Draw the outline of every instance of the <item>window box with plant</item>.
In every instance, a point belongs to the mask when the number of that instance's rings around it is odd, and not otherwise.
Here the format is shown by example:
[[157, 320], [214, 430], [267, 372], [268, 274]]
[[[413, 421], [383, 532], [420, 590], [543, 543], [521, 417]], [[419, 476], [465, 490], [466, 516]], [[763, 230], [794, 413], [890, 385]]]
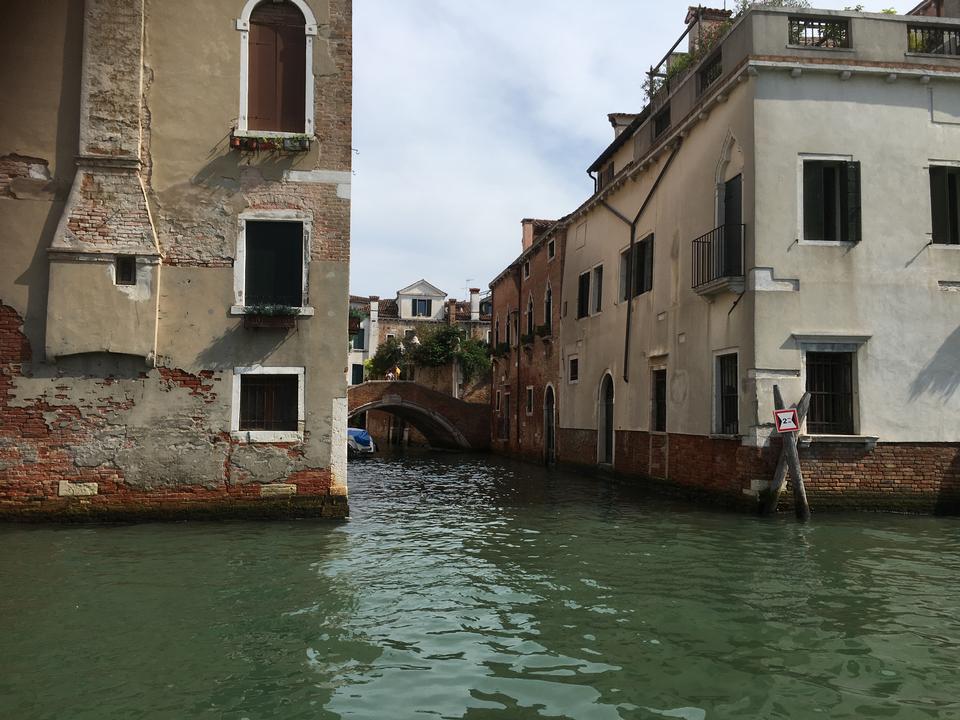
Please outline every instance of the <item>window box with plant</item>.
[[307, 134], [297, 134], [285, 133], [275, 136], [271, 134], [259, 135], [245, 133], [240, 135], [236, 130], [231, 134], [230, 147], [236, 150], [251, 152], [273, 151], [280, 152], [296, 153], [309, 151], [311, 145], [312, 137]]
[[296, 327], [296, 317], [300, 315], [301, 308], [285, 305], [263, 304], [244, 306], [244, 328], [281, 328], [286, 329]]

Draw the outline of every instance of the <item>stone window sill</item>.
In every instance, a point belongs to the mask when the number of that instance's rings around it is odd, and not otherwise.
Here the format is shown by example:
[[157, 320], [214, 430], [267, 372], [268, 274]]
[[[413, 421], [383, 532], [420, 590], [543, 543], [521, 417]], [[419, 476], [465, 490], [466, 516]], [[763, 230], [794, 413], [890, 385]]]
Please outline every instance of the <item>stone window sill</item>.
[[952, 55], [941, 53], [932, 53], [910, 52], [909, 51], [904, 53], [905, 57], [911, 57], [931, 59], [960, 61], [960, 55]]
[[[230, 309], [230, 316], [242, 316], [250, 314], [255, 314], [245, 306], [237, 305], [233, 305]], [[295, 316], [312, 316], [316, 313], [312, 306], [304, 306], [299, 308]]]
[[303, 433], [299, 431], [276, 431], [252, 430], [250, 431], [233, 431], [230, 436], [235, 440], [248, 443], [266, 442], [275, 443], [303, 442]]
[[857, 435], [802, 435], [799, 440], [801, 447], [808, 447], [812, 444], [831, 444], [854, 445], [863, 445], [872, 448], [877, 444], [879, 438], [875, 436]]

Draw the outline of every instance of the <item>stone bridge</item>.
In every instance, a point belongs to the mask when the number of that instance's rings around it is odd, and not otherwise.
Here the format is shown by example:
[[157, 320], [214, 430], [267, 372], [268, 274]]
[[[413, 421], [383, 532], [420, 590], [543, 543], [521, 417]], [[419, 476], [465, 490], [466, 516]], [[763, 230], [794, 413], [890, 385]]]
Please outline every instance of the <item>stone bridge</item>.
[[362, 384], [350, 386], [348, 390], [348, 413], [351, 418], [360, 413], [372, 410], [378, 410], [392, 414], [405, 420], [418, 429], [434, 447], [469, 449], [475, 450], [488, 449], [490, 445], [490, 410], [488, 405], [468, 403], [413, 382], [399, 381], [370, 381]]

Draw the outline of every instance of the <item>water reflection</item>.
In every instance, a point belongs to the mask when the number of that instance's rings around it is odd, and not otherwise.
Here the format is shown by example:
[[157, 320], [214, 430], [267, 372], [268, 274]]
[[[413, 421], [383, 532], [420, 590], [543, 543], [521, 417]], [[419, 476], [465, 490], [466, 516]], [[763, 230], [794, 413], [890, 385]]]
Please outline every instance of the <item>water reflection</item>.
[[351, 522], [334, 525], [322, 522], [159, 525], [87, 528], [0, 528], [0, 578], [0, 718], [179, 718], [206, 715], [225, 718], [563, 718], [594, 720], [648, 718], [960, 717], [960, 606], [954, 588], [960, 565], [960, 524], [956, 519], [818, 516], [810, 526], [696, 509], [586, 477], [483, 457], [450, 455], [372, 459], [351, 465]]

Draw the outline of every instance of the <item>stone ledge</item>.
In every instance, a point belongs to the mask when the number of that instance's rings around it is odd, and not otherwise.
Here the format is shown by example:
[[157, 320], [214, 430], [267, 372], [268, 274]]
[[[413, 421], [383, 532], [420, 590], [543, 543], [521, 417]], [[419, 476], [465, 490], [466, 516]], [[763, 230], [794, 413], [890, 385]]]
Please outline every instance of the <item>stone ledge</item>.
[[285, 497], [297, 494], [297, 486], [294, 484], [277, 483], [273, 484], [261, 485], [260, 492], [261, 497]]
[[79, 483], [75, 483], [68, 481], [59, 481], [58, 495], [62, 497], [70, 497], [93, 496], [98, 494], [98, 483], [94, 482]]

